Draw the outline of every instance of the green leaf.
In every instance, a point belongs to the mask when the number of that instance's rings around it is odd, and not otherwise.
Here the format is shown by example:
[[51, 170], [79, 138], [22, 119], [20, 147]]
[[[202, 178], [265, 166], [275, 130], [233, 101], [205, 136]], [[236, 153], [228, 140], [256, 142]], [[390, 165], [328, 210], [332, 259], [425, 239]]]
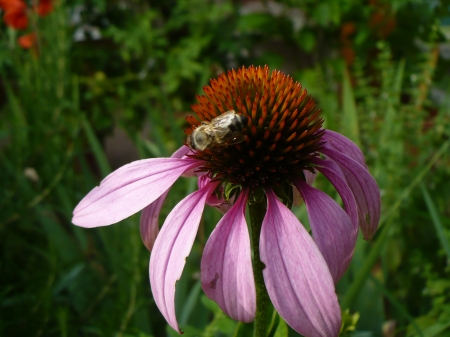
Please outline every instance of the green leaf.
[[182, 312], [179, 319], [179, 324], [181, 325], [185, 325], [188, 321], [188, 320], [194, 309], [199, 299], [201, 291], [201, 283], [199, 280], [192, 288], [187, 299], [184, 303]]
[[439, 240], [447, 256], [447, 263], [450, 263], [450, 244], [445, 233], [444, 227], [440, 219], [438, 212], [434, 203], [428, 191], [422, 182], [419, 185], [429, 212]]
[[411, 315], [403, 304], [395, 298], [395, 296], [382, 284], [375, 277], [371, 277], [372, 282], [373, 282], [378, 289], [381, 290], [384, 295], [389, 301], [408, 322], [416, 331], [418, 335], [416, 336], [424, 337], [423, 333], [420, 328], [416, 323]]
[[103, 177], [107, 176], [111, 172], [111, 168], [102, 147], [92, 127], [87, 119], [83, 118], [82, 122], [83, 128], [86, 134], [88, 141], [96, 159], [98, 165], [101, 173]]
[[[426, 328], [423, 332], [423, 336], [426, 337], [445, 337], [449, 335], [450, 331], [450, 322], [446, 322], [448, 323], [437, 323], [431, 326]], [[408, 334], [408, 337], [416, 337], [420, 335], [414, 334]]]
[[359, 125], [358, 121], [357, 110], [349, 73], [346, 67], [344, 67], [343, 82], [343, 92], [342, 96], [343, 108], [343, 113], [341, 123], [341, 127], [344, 134], [359, 146], [361, 146], [359, 131]]

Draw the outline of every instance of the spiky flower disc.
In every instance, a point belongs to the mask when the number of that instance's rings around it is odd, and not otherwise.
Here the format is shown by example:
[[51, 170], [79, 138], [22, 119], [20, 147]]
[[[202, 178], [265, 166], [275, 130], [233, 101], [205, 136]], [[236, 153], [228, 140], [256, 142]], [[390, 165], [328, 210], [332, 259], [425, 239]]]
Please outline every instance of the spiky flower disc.
[[[203, 88], [205, 95], [197, 95], [198, 103], [192, 106], [200, 120], [208, 122], [228, 110], [233, 110], [237, 113], [248, 117], [248, 123], [243, 132], [246, 136], [242, 143], [225, 147], [211, 147], [192, 156], [206, 163], [200, 169], [211, 173], [216, 179], [247, 187], [268, 186], [278, 185], [282, 181], [299, 175], [305, 169], [311, 170], [311, 158], [317, 156], [317, 152], [322, 145], [321, 138], [324, 132], [321, 128], [323, 120], [319, 115], [320, 111], [314, 101], [300, 83], [296, 82], [289, 76], [277, 71], [270, 72], [268, 67], [252, 67], [229, 71], [210, 81], [210, 85]], [[193, 116], [186, 119], [192, 126], [185, 131], [189, 135], [200, 123]]]

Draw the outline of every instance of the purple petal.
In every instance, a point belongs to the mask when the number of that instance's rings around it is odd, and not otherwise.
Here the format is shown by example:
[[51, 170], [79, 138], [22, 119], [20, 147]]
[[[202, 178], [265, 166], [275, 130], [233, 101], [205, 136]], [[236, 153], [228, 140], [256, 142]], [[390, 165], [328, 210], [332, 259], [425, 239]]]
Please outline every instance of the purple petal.
[[325, 147], [320, 151], [332, 160], [335, 161], [342, 171], [353, 194], [358, 206], [359, 222], [360, 227], [366, 240], [372, 238], [377, 229], [380, 216], [380, 192], [377, 184], [375, 180], [366, 169], [348, 156], [338, 151]]
[[96, 187], [84, 197], [74, 210], [74, 215], [72, 221], [76, 225], [84, 227], [93, 227], [109, 225], [122, 220], [141, 210], [159, 197], [174, 183], [183, 172], [199, 165], [201, 163], [194, 159], [158, 158], [135, 161], [120, 168], [109, 175], [101, 182], [100, 186]]
[[175, 312], [175, 285], [181, 276], [187, 257], [192, 247], [203, 211], [206, 198], [216, 187], [218, 183], [212, 183], [193, 193], [185, 198], [175, 206], [166, 219], [156, 240], [153, 249], [150, 260], [150, 281], [154, 299], [159, 309], [171, 327], [177, 331], [179, 330]]
[[[189, 154], [193, 154], [192, 150], [188, 147], [189, 146], [184, 145], [183, 146], [173, 153], [171, 157], [174, 158], [189, 158], [185, 155]], [[196, 173], [196, 169], [195, 167], [186, 171], [182, 174], [182, 177], [194, 177], [198, 175], [197, 171]]]
[[316, 169], [322, 173], [334, 186], [341, 197], [343, 201], [345, 208], [346, 213], [347, 213], [356, 229], [357, 231], [359, 224], [358, 211], [358, 207], [355, 199], [342, 171], [336, 163], [330, 160], [324, 160], [317, 158], [311, 160], [316, 165]]
[[[234, 200], [234, 198], [231, 198], [230, 203], [226, 201], [223, 197], [219, 198], [218, 198], [216, 193], [213, 192], [206, 200], [206, 204], [217, 209], [223, 214], [225, 214], [231, 207]], [[199, 188], [200, 188], [210, 183], [211, 179], [206, 175], [200, 175], [202, 176], [198, 176], [198, 184]], [[223, 193], [223, 187], [219, 187], [219, 188]]]
[[306, 205], [314, 240], [326, 261], [332, 276], [335, 284], [340, 279], [347, 269], [350, 263], [353, 253], [356, 241], [358, 230], [357, 223], [353, 224], [347, 214], [333, 199], [323, 192], [310, 186], [304, 181], [299, 179], [294, 182], [304, 199]]
[[169, 190], [167, 190], [157, 199], [149, 205], [144, 208], [141, 215], [140, 220], [140, 232], [142, 240], [147, 249], [151, 252], [155, 241], [159, 231], [158, 221], [160, 212], [164, 202], [168, 194]]
[[308, 170], [304, 170], [303, 172], [305, 176], [306, 182], [310, 185], [312, 186], [315, 181], [317, 174], [312, 172]]
[[188, 147], [189, 146], [183, 145], [171, 155], [171, 158], [182, 158], [192, 150]]
[[208, 240], [203, 253], [201, 263], [201, 271], [202, 287], [206, 295], [217, 303], [225, 313], [233, 319], [247, 323], [254, 320], [256, 309], [256, 293], [253, 275], [251, 257], [250, 240], [245, 217], [245, 207], [248, 193], [243, 191], [237, 201], [223, 217], [214, 230]]
[[346, 137], [336, 132], [329, 130], [325, 130], [325, 132], [321, 139], [328, 141], [325, 146], [340, 152], [348, 156], [354, 160], [367, 169], [367, 167], [363, 153], [355, 143]]
[[[159, 231], [159, 226], [158, 220], [161, 209], [164, 202], [167, 196], [169, 189], [158, 198], [143, 209], [140, 219], [140, 232], [142, 240], [147, 249], [151, 251]], [[190, 150], [190, 148], [184, 145], [172, 154], [171, 158], [181, 158], [187, 154]]]
[[[308, 170], [303, 170], [303, 172], [305, 179], [308, 184], [312, 186], [315, 181], [317, 174], [312, 172]], [[303, 200], [298, 190], [294, 187], [293, 188], [293, 204], [294, 206], [298, 206], [302, 204]]]
[[333, 337], [338, 336], [341, 324], [340, 308], [337, 299], [332, 278], [324, 258], [309, 234], [289, 209], [280, 202], [271, 190], [266, 191], [268, 201], [267, 212], [262, 224], [260, 245], [261, 261], [267, 266], [263, 271], [265, 283], [270, 297], [276, 309], [289, 325], [298, 332], [308, 337]]

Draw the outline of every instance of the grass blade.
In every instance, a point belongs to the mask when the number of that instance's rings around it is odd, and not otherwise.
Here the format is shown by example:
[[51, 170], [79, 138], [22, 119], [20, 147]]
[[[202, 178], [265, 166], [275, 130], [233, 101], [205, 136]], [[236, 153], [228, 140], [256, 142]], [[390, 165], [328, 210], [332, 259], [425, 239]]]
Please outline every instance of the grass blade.
[[374, 277], [370, 277], [371, 280], [375, 285], [384, 295], [389, 301], [398, 311], [408, 322], [408, 323], [412, 325], [416, 331], [418, 336], [423, 337], [424, 337], [423, 333], [419, 326], [417, 324], [414, 319], [409, 313], [405, 306], [400, 303], [394, 296], [392, 293], [387, 290], [381, 282]]
[[87, 119], [83, 117], [82, 121], [82, 125], [87, 137], [88, 141], [93, 152], [100, 170], [102, 177], [106, 176], [111, 172], [111, 168], [102, 147], [92, 127]]
[[348, 70], [344, 67], [343, 82], [343, 95], [342, 99], [343, 103], [343, 114], [341, 123], [342, 129], [344, 134], [359, 146], [361, 145], [359, 134], [359, 128], [356, 105], [353, 90], [351, 86], [350, 77]]
[[369, 276], [372, 269], [378, 259], [386, 240], [389, 228], [389, 225], [401, 204], [410, 194], [412, 190], [416, 187], [431, 168], [447, 150], [450, 145], [450, 140], [447, 140], [439, 149], [425, 166], [412, 181], [409, 186], [407, 186], [391, 208], [383, 215], [380, 221], [381, 233], [378, 234], [377, 240], [366, 259], [362, 267], [359, 269], [354, 281], [343, 298], [341, 306], [344, 310], [350, 308], [359, 294]]
[[439, 240], [447, 256], [447, 263], [450, 264], [450, 245], [447, 239], [445, 232], [444, 227], [440, 219], [438, 212], [432, 199], [422, 181], [419, 185], [429, 212]]

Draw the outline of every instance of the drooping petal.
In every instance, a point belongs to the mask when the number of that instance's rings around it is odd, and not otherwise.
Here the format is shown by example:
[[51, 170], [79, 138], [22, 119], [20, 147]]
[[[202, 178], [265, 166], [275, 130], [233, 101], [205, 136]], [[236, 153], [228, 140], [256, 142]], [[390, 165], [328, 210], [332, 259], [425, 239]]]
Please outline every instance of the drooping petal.
[[[235, 197], [231, 198], [230, 202], [227, 202], [223, 196], [219, 198], [215, 192], [214, 192], [206, 199], [206, 204], [217, 209], [223, 214], [225, 214], [232, 206]], [[200, 175], [202, 176], [198, 176], [198, 184], [199, 188], [200, 188], [210, 183], [211, 179], [206, 175]], [[223, 193], [223, 187], [219, 187], [219, 188]]]
[[375, 180], [365, 168], [348, 156], [338, 151], [326, 147], [320, 151], [334, 161], [335, 161], [342, 171], [353, 194], [358, 206], [359, 224], [365, 239], [371, 239], [377, 230], [380, 216], [380, 209], [381, 205], [379, 188]]
[[345, 210], [357, 231], [359, 225], [358, 208], [356, 201], [353, 195], [352, 191], [348, 185], [344, 175], [339, 167], [335, 162], [328, 160], [324, 160], [317, 158], [310, 160], [317, 165], [316, 168], [319, 171], [332, 183], [341, 197], [345, 207]]
[[193, 244], [198, 228], [204, 207], [205, 201], [208, 196], [216, 187], [218, 183], [212, 183], [193, 193], [182, 200], [170, 213], [166, 219], [156, 240], [153, 248], [150, 260], [150, 281], [154, 299], [159, 309], [171, 327], [177, 331], [179, 330], [175, 312], [175, 285], [177, 281], [181, 276], [185, 263]]
[[245, 218], [245, 206], [247, 198], [247, 192], [243, 191], [235, 203], [231, 208], [223, 217], [215, 228], [208, 240], [203, 253], [201, 263], [201, 271], [202, 287], [205, 293], [208, 297], [216, 302], [227, 315], [236, 320], [248, 323], [254, 320], [256, 309], [256, 294], [252, 268], [250, 242], [249, 235]]
[[[161, 209], [166, 198], [169, 190], [168, 190], [162, 194], [162, 195], [147, 206], [143, 210], [140, 219], [140, 232], [142, 240], [147, 249], [151, 251], [159, 231], [159, 225], [158, 220]], [[172, 154], [171, 158], [181, 158], [187, 154], [190, 150], [190, 148], [184, 145]]]
[[93, 227], [109, 225], [115, 223], [124, 219], [139, 211], [151, 203], [164, 193], [178, 178], [183, 172], [199, 165], [201, 163], [194, 159], [158, 158], [135, 161], [120, 168], [109, 175], [101, 182], [100, 186], [96, 187], [84, 197], [74, 210], [73, 223], [83, 227]]
[[280, 202], [271, 190], [266, 190], [268, 202], [267, 212], [262, 225], [260, 246], [261, 260], [266, 266], [263, 272], [265, 282], [270, 298], [278, 312], [293, 329], [307, 337], [334, 337], [338, 336], [341, 324], [340, 309], [335, 291], [333, 280], [325, 260], [311, 237], [302, 225], [290, 210]]
[[191, 151], [191, 149], [185, 145], [183, 145], [171, 155], [171, 158], [182, 158]]
[[314, 240], [326, 261], [335, 284], [340, 279], [347, 269], [351, 260], [355, 246], [358, 230], [357, 224], [353, 224], [345, 211], [329, 196], [325, 193], [312, 187], [302, 180], [299, 179], [294, 182], [302, 195], [306, 205]]
[[303, 172], [305, 176], [306, 182], [310, 185], [312, 186], [315, 181], [317, 174], [312, 172], [308, 170], [304, 170]]
[[151, 252], [155, 241], [159, 231], [158, 220], [161, 209], [169, 191], [169, 189], [158, 198], [150, 204], [143, 209], [141, 214], [140, 221], [140, 230], [141, 238], [143, 242], [147, 249]]
[[[193, 154], [192, 150], [188, 147], [188, 146], [184, 145], [183, 146], [173, 153], [171, 157], [174, 158], [187, 158], [186, 155], [190, 153], [191, 154]], [[193, 168], [188, 170], [182, 174], [182, 177], [194, 177], [198, 175], [197, 171], [196, 173], [196, 169], [195, 167]]]
[[338, 151], [348, 156], [354, 160], [367, 169], [367, 165], [366, 165], [363, 153], [355, 143], [346, 137], [336, 132], [329, 130], [325, 130], [325, 132], [321, 139], [328, 141], [325, 146]]

